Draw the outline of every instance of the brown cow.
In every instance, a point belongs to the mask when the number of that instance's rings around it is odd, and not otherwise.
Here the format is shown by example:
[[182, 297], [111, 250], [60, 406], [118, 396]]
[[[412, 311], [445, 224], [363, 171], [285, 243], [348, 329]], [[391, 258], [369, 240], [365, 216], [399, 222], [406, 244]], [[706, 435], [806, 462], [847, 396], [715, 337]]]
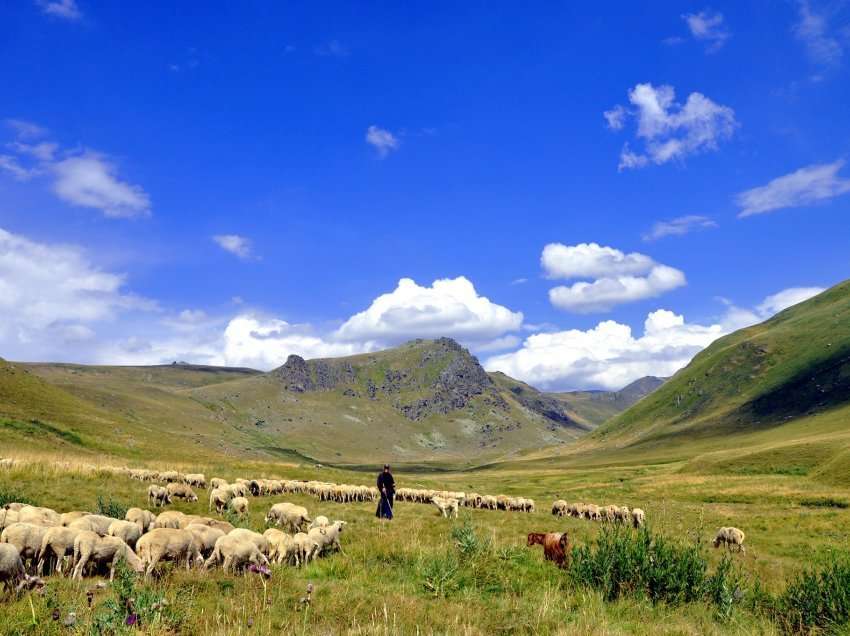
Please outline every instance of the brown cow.
[[530, 547], [536, 544], [542, 545], [544, 550], [544, 557], [546, 560], [553, 561], [560, 567], [565, 567], [567, 563], [569, 547], [570, 547], [568, 535], [565, 531], [564, 533], [529, 533], [527, 539], [527, 545]]

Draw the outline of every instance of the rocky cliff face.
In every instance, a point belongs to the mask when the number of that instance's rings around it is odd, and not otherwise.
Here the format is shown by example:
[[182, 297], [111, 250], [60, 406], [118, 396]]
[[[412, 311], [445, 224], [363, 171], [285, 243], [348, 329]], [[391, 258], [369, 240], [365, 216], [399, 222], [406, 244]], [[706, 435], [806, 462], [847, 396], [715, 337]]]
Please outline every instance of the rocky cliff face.
[[282, 383], [285, 390], [293, 392], [341, 390], [344, 395], [374, 399], [387, 399], [406, 417], [412, 420], [419, 420], [436, 413], [444, 414], [465, 408], [476, 396], [482, 396], [483, 403], [494, 408], [506, 409], [507, 405], [487, 373], [474, 356], [449, 337], [431, 341], [417, 340], [397, 348], [369, 355], [346, 358], [307, 361], [297, 355], [291, 355], [283, 366], [270, 373]]

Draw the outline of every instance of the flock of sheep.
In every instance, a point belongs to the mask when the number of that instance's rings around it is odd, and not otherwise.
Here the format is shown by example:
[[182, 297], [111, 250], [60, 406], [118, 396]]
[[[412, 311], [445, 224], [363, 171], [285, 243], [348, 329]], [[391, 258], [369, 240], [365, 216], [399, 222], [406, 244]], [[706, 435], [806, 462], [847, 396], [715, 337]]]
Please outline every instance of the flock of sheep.
[[53, 509], [9, 502], [0, 512], [0, 580], [8, 588], [17, 590], [40, 586], [45, 569], [61, 574], [69, 567], [72, 578], [80, 579], [91, 569], [108, 566], [112, 580], [116, 564], [122, 560], [134, 571], [150, 576], [161, 561], [170, 561], [206, 569], [219, 565], [226, 571], [240, 572], [250, 567], [267, 574], [270, 563], [301, 566], [320, 556], [341, 550], [340, 537], [347, 522], [337, 520], [332, 523], [324, 515], [311, 520], [305, 508], [289, 503], [276, 503], [270, 509], [265, 519], [271, 527], [261, 534], [248, 529], [236, 528], [227, 521], [169, 510], [157, 514], [140, 508], [130, 508], [122, 520], [83, 511], [59, 512]]
[[558, 517], [569, 516], [579, 519], [584, 519], [631, 525], [636, 528], [644, 527], [646, 520], [645, 512], [639, 508], [630, 509], [626, 506], [609, 505], [605, 506], [599, 506], [594, 504], [576, 503], [569, 504], [564, 500], [556, 500], [552, 507], [552, 514]]

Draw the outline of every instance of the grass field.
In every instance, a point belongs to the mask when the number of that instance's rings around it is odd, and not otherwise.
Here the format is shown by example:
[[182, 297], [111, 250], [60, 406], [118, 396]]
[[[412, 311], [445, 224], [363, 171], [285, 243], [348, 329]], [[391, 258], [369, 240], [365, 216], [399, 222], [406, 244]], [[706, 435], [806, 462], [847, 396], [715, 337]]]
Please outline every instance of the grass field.
[[[564, 572], [543, 561], [539, 548], [529, 550], [524, 544], [528, 531], [567, 531], [576, 546], [592, 544], [601, 526], [590, 521], [553, 518], [548, 511], [554, 498], [597, 503], [619, 503], [645, 508], [652, 530], [683, 543], [701, 542], [714, 569], [722, 556], [707, 545], [717, 527], [731, 524], [747, 531], [747, 553], [733, 556], [746, 581], [740, 593], [746, 597], [757, 579], [770, 593], [782, 592], [788, 580], [806, 567], [829, 562], [837, 550], [847, 550], [850, 533], [850, 508], [836, 507], [850, 502], [850, 491], [793, 474], [698, 474], [690, 470], [687, 462], [578, 468], [523, 465], [459, 473], [397, 473], [398, 486], [447, 488], [529, 496], [537, 500], [538, 512], [531, 514], [462, 509], [458, 521], [441, 519], [432, 506], [397, 502], [397, 519], [388, 524], [374, 519], [374, 504], [321, 503], [308, 496], [290, 495], [251, 499], [250, 528], [264, 529], [263, 516], [272, 502], [286, 500], [307, 505], [309, 512], [349, 521], [343, 541], [345, 553], [324, 558], [301, 570], [277, 566], [265, 586], [257, 575], [233, 576], [217, 572], [167, 571], [149, 586], [164, 595], [175, 618], [172, 623], [146, 625], [147, 633], [273, 633], [458, 634], [530, 633], [569, 634], [778, 634], [777, 622], [742, 602], [723, 620], [709, 603], [654, 604], [636, 595], [609, 602], [598, 592], [572, 582]], [[56, 510], [93, 509], [104, 494], [125, 505], [146, 506], [146, 484], [110, 474], [77, 471], [72, 458], [20, 452], [30, 463], [0, 472], [0, 491], [12, 491]], [[51, 576], [44, 596], [31, 595], [4, 604], [0, 613], [0, 633], [67, 633], [68, 629], [50, 619], [54, 608], [77, 612], [79, 632], [91, 633], [90, 623], [111, 596], [110, 589], [96, 591], [92, 610], [87, 607], [86, 592], [95, 586], [91, 578], [78, 583]], [[372, 474], [294, 465], [224, 462], [191, 466], [224, 478], [265, 475], [350, 483], [372, 483]], [[492, 546], [473, 558], [459, 552], [452, 530], [467, 525]], [[308, 582], [316, 585], [310, 609], [299, 610]], [[174, 505], [185, 512], [207, 513], [203, 495], [200, 503]]]

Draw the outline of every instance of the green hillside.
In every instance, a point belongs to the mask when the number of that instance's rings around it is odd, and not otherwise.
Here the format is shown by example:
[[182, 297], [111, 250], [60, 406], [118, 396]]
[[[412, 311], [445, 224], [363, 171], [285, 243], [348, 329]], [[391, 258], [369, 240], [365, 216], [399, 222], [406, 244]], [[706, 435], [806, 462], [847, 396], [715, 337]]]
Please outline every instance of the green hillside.
[[848, 461], [850, 445], [850, 282], [844, 282], [805, 302], [785, 310], [764, 323], [740, 330], [713, 343], [655, 392], [600, 427], [572, 451], [597, 458], [630, 456], [648, 461], [688, 459], [690, 468], [750, 472], [776, 472], [789, 471], [836, 480], [850, 480]]

